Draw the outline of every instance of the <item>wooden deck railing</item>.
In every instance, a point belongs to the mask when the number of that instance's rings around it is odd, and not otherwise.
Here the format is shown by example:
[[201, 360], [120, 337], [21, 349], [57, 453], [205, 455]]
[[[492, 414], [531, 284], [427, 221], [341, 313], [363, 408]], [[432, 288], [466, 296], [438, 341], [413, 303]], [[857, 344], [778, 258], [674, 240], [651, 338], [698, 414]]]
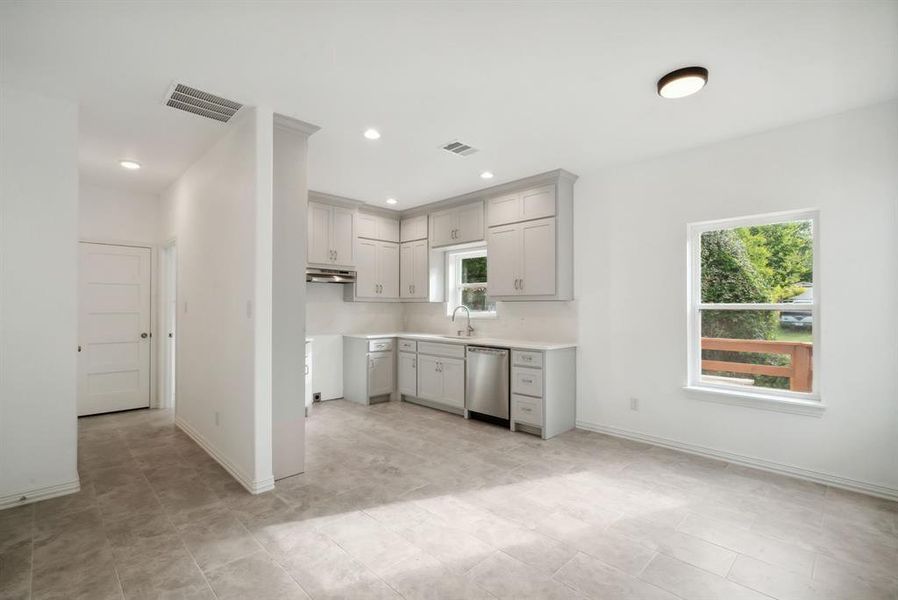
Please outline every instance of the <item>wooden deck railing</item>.
[[812, 343], [764, 340], [749, 340], [718, 338], [702, 338], [701, 350], [716, 350], [734, 352], [742, 352], [790, 355], [790, 366], [782, 366], [714, 360], [702, 360], [702, 370], [785, 377], [790, 378], [790, 387], [791, 391], [806, 392], [812, 391]]

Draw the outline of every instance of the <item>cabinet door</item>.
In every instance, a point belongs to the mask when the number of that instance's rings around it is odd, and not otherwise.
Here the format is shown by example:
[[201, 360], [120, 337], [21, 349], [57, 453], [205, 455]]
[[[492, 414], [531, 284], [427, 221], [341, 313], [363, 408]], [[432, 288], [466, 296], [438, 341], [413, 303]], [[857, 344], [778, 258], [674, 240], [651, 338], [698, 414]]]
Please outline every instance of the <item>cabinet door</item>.
[[308, 205], [308, 229], [307, 262], [314, 264], [333, 263], [330, 242], [330, 238], [332, 207], [311, 202]]
[[378, 217], [377, 230], [378, 239], [397, 243], [400, 241], [399, 230], [400, 225], [398, 220], [392, 219], [385, 217]]
[[484, 209], [483, 202], [477, 202], [472, 204], [463, 206], [457, 209], [457, 220], [455, 242], [459, 243], [475, 241], [484, 239]]
[[487, 201], [487, 225], [491, 227], [499, 225], [503, 225], [517, 222], [521, 220], [521, 198], [519, 194], [515, 193], [503, 196], [492, 198]]
[[412, 292], [414, 281], [415, 264], [414, 261], [414, 242], [400, 244], [400, 271], [399, 275], [400, 291], [400, 298], [410, 298], [414, 297]]
[[427, 238], [427, 223], [428, 219], [427, 215], [420, 215], [402, 220], [400, 226], [400, 241], [403, 242], [418, 240]]
[[378, 242], [377, 255], [377, 283], [381, 284], [379, 297], [385, 299], [394, 299], [399, 298], [399, 245], [396, 243], [382, 242]]
[[488, 257], [487, 266], [488, 296], [512, 296], [520, 293], [518, 287], [521, 246], [521, 234], [520, 225], [508, 225], [489, 228], [487, 247]]
[[393, 367], [393, 357], [392, 353], [369, 354], [369, 372], [368, 391], [369, 397], [392, 393], [394, 388]]
[[357, 237], [369, 239], [378, 239], [378, 216], [371, 214], [359, 212], [357, 215]]
[[417, 396], [417, 380], [416, 365], [417, 359], [416, 354], [413, 353], [399, 352], [398, 371], [398, 389], [400, 394], [411, 396]]
[[556, 197], [555, 184], [530, 189], [520, 193], [520, 200], [521, 220], [528, 220], [539, 219], [547, 217], [555, 216], [556, 206]]
[[356, 296], [363, 298], [375, 298], [379, 297], [378, 291], [377, 268], [377, 257], [378, 251], [377, 246], [378, 242], [371, 240], [359, 239], [357, 245], [357, 267]]
[[441, 359], [431, 356], [418, 354], [417, 363], [417, 387], [418, 397], [424, 399], [438, 402], [442, 401], [442, 394], [443, 378], [438, 368], [438, 364]]
[[354, 239], [353, 218], [353, 211], [342, 207], [333, 207], [332, 232], [332, 247], [335, 253], [335, 258], [334, 263], [339, 266], [352, 267], [356, 265], [353, 254]]
[[443, 392], [441, 401], [445, 404], [459, 408], [464, 408], [465, 404], [465, 361], [460, 359], [440, 358], [440, 362]]
[[522, 244], [520, 276], [522, 280], [520, 287], [519, 294], [529, 296], [554, 295], [556, 288], [556, 234], [555, 217], [536, 221], [528, 222], [520, 224]]
[[411, 297], [416, 298], [425, 299], [429, 298], [429, 255], [428, 244], [426, 240], [420, 240], [412, 243], [413, 253], [412, 282], [412, 293]]
[[439, 213], [435, 213], [431, 215], [431, 241], [434, 246], [441, 246], [455, 243], [454, 232], [457, 227], [457, 214], [453, 211], [446, 211]]

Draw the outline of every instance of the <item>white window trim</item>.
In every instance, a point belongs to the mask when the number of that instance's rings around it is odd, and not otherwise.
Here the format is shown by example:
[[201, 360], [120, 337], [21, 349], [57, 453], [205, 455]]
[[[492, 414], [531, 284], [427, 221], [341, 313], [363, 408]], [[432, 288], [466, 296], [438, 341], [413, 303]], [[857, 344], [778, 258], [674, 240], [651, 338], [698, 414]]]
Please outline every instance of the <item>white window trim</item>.
[[[820, 384], [820, 308], [821, 296], [819, 257], [819, 212], [816, 208], [694, 223], [687, 225], [687, 383], [684, 389], [702, 399], [797, 414], [819, 415], [826, 407], [822, 400]], [[751, 390], [730, 384], [716, 384], [701, 380], [701, 342], [700, 311], [709, 309], [720, 310], [795, 310], [795, 305], [788, 303], [718, 304], [701, 302], [701, 260], [700, 249], [701, 235], [706, 231], [752, 226], [766, 225], [799, 220], [811, 220], [813, 233], [813, 301], [808, 305], [813, 318], [812, 393], [762, 388]]]
[[[447, 293], [447, 316], [451, 317], [452, 313], [461, 303], [461, 295], [460, 290], [467, 285], [457, 282], [461, 259], [467, 258], [487, 256], [487, 249], [485, 245], [472, 248], [468, 248], [464, 250], [450, 251], [446, 253]], [[471, 319], [497, 319], [497, 310], [492, 311], [470, 311]], [[472, 286], [478, 286], [483, 284], [466, 284]]]

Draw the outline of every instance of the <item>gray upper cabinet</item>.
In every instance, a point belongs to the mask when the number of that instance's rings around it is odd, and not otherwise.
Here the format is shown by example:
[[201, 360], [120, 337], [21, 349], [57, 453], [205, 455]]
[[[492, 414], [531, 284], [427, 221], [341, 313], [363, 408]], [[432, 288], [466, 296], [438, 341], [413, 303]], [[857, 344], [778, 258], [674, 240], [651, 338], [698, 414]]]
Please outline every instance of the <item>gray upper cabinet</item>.
[[428, 236], [428, 215], [424, 214], [402, 219], [400, 223], [400, 242], [406, 242], [421, 240], [426, 240]]
[[484, 206], [482, 201], [477, 201], [430, 214], [430, 241], [432, 247], [446, 246], [484, 240]]
[[354, 234], [353, 209], [314, 202], [308, 202], [308, 233], [307, 262], [311, 264], [338, 267], [355, 268], [355, 261], [353, 250]]
[[428, 283], [429, 279], [427, 239], [401, 243], [400, 248], [399, 292], [402, 299], [418, 299], [427, 300], [429, 291]]
[[576, 176], [559, 170], [552, 180], [535, 185], [533, 181], [517, 190], [506, 187], [508, 191], [489, 198], [486, 202], [488, 270], [488, 293], [491, 297], [505, 301], [526, 300], [571, 300], [573, 296], [573, 186]]
[[555, 216], [556, 212], [556, 184], [550, 184], [505, 194], [491, 198], [487, 202], [487, 225], [491, 227]]
[[367, 239], [371, 239], [392, 242], [399, 242], [400, 225], [399, 220], [386, 216], [373, 213], [359, 212], [357, 216], [357, 237]]

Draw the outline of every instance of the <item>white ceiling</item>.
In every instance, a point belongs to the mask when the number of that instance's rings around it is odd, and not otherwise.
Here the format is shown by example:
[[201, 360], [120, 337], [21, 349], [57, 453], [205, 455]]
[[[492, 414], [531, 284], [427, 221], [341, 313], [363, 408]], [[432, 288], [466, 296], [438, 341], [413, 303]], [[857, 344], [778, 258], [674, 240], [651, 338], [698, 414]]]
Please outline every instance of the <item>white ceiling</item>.
[[[382, 205], [387, 196], [397, 197], [399, 210], [486, 186], [479, 171], [494, 171], [494, 184], [561, 167], [580, 174], [595, 168], [705, 144], [896, 97], [898, 89], [898, 2], [851, 2], [441, 3], [58, 3], [4, 3], [0, 11], [0, 83], [77, 99], [81, 106], [81, 177], [95, 183], [159, 193], [220, 136], [226, 126], [163, 106], [161, 100], [173, 80], [251, 104], [265, 105], [323, 128], [310, 139], [310, 188]], [[696, 64], [710, 68], [710, 84], [700, 94], [683, 100], [661, 100], [655, 93], [655, 80], [671, 69]], [[481, 150], [468, 158], [453, 157], [437, 147], [457, 137]], [[134, 158], [145, 166], [138, 172], [126, 172], [117, 165], [119, 158]], [[379, 142], [366, 141], [361, 133], [372, 125], [383, 133]]]

